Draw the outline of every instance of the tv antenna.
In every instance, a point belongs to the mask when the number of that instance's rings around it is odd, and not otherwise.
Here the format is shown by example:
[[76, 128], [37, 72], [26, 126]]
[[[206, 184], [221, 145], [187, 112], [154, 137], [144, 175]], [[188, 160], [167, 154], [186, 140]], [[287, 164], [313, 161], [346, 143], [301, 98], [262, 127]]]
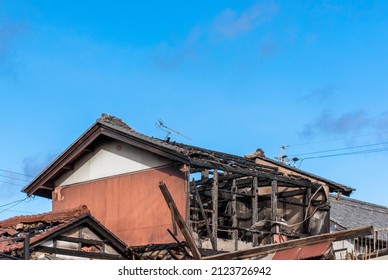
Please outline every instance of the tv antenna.
[[169, 141], [170, 140], [170, 136], [171, 134], [183, 137], [189, 140], [191, 140], [191, 138], [165, 125], [163, 121], [160, 119], [158, 119], [155, 124], [158, 128], [167, 133], [166, 138], [165, 136], [165, 141]]

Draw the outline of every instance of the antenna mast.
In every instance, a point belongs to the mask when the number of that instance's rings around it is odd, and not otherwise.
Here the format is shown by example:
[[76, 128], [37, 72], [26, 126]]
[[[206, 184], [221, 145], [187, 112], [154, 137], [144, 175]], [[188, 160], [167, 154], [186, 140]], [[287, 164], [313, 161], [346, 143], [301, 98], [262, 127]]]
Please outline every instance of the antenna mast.
[[191, 140], [191, 138], [169, 127], [165, 125], [163, 121], [160, 119], [158, 119], [155, 124], [158, 128], [166, 132], [167, 134], [165, 138], [166, 141], [169, 141], [170, 137], [168, 137], [172, 134], [180, 136], [185, 138], [189, 140]]

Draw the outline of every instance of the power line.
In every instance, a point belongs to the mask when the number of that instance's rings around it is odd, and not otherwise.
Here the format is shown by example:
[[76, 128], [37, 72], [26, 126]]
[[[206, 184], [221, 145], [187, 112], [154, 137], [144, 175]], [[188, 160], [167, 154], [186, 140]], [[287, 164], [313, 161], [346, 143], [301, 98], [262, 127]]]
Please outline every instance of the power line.
[[10, 182], [0, 180], [0, 183], [3, 183], [17, 186], [21, 187], [25, 186], [24, 185], [12, 183]]
[[0, 177], [1, 177], [17, 180], [27, 182], [29, 182], [29, 180], [18, 178], [10, 176], [2, 175], [0, 175]]
[[378, 149], [375, 149], [360, 151], [345, 153], [334, 154], [328, 155], [324, 155], [312, 157], [303, 158], [303, 160], [312, 159], [323, 158], [339, 156], [352, 155], [363, 154], [372, 153], [383, 152], [387, 152], [388, 150], [388, 148], [382, 148]]
[[13, 174], [24, 176], [34, 178], [35, 176], [30, 175], [16, 172], [3, 169], [0, 169], [0, 171], [1, 171]]
[[288, 147], [302, 146], [306, 145], [317, 144], [331, 142], [341, 141], [348, 140], [352, 140], [355, 138], [365, 137], [368, 136], [377, 135], [377, 133], [369, 133], [371, 134], [360, 135], [352, 136], [351, 138], [347, 137], [337, 138], [325, 140], [322, 140], [310, 142], [301, 143], [289, 145], [286, 146]]
[[354, 146], [350, 147], [340, 148], [325, 150], [318, 151], [312, 152], [302, 153], [291, 155], [290, 156], [290, 157], [306, 155], [322, 153], [337, 151], [353, 149], [367, 147], [376, 146], [381, 145], [388, 144], [388, 142], [382, 142], [380, 143], [369, 144]]
[[35, 199], [35, 196], [29, 196], [23, 199], [17, 200], [13, 202], [5, 204], [0, 206], [0, 208], [7, 206], [9, 206], [10, 207], [1, 210], [0, 213], [2, 213], [6, 211], [10, 211], [8, 210], [14, 207], [23, 202], [25, 202], [27, 203]]

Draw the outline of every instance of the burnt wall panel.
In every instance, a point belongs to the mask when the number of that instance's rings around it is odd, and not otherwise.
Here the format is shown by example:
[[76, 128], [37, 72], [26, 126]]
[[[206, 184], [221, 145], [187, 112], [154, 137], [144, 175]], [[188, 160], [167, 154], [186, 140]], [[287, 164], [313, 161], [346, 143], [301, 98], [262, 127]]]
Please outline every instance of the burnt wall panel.
[[[185, 174], [179, 170], [179, 166], [170, 166], [165, 168], [150, 170], [82, 183], [64, 187], [60, 187], [56, 192], [60, 191], [60, 195], [53, 196], [53, 210], [55, 211], [73, 208], [85, 204], [90, 210], [92, 215], [96, 218], [105, 226], [130, 246], [145, 245], [151, 243], [169, 243], [174, 242], [171, 236], [168, 234], [167, 229], [172, 229], [171, 215], [159, 187], [159, 182], [164, 181], [172, 195], [181, 214], [185, 219], [186, 197], [185, 189], [186, 181]], [[183, 237], [179, 234], [178, 238], [183, 241]]]

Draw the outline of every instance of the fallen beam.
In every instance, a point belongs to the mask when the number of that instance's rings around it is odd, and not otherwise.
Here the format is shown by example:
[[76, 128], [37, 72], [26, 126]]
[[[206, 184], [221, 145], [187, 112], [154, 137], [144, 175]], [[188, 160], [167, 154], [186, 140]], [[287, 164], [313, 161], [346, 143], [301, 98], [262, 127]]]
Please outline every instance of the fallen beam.
[[333, 242], [338, 241], [360, 237], [371, 235], [373, 234], [373, 227], [371, 226], [369, 227], [362, 227], [350, 229], [332, 233], [328, 233], [289, 241], [284, 243], [280, 243], [261, 246], [250, 249], [243, 250], [232, 252], [215, 255], [202, 258], [208, 260], [223, 260], [246, 259], [256, 257], [260, 255], [264, 255], [287, 249], [312, 245], [329, 241]]
[[194, 242], [189, 230], [174, 201], [164, 182], [160, 182], [159, 187], [164, 197], [167, 204], [167, 205], [171, 205], [171, 206], [175, 213], [175, 218], [176, 222], [186, 241], [188, 246], [192, 253], [194, 259], [201, 259], [201, 256], [197, 247]]

